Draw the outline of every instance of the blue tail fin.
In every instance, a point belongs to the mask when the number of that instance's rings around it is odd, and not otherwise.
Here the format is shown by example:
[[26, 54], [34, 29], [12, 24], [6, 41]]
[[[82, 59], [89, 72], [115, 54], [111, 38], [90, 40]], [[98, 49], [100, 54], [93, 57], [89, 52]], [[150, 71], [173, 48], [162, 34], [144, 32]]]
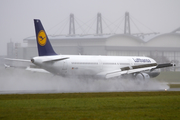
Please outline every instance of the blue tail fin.
[[38, 19], [34, 19], [35, 30], [36, 34], [36, 38], [38, 49], [39, 56], [44, 56], [57, 55], [53, 49], [46, 33], [44, 29], [40, 20]]

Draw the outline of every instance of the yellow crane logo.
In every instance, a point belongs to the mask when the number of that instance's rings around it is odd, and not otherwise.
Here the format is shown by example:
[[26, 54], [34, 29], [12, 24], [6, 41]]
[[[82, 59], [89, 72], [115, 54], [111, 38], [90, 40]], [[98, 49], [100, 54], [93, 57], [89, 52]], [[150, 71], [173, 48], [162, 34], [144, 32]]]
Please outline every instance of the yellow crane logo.
[[46, 35], [44, 31], [45, 30], [41, 30], [38, 34], [38, 41], [39, 45], [44, 46], [46, 44], [47, 38], [46, 40]]

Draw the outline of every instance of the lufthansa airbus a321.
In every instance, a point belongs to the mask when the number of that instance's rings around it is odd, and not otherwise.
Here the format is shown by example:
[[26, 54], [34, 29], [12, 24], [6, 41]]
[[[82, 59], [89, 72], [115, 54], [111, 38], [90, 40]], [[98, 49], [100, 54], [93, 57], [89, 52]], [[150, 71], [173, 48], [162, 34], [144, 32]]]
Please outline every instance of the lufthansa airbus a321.
[[125, 77], [129, 76], [135, 79], [146, 79], [155, 77], [159, 75], [160, 73], [160, 68], [161, 68], [173, 66], [175, 65], [171, 63], [161, 64], [157, 64], [157, 62], [153, 59], [148, 57], [132, 56], [100, 56], [78, 55], [58, 55], [54, 50], [42, 25], [41, 21], [38, 19], [34, 19], [35, 30], [36, 34], [36, 38], [39, 56], [35, 57], [30, 60], [16, 59], [11, 59], [7, 58], [7, 60], [19, 61], [24, 62], [32, 62], [34, 65], [34, 67], [27, 67], [27, 70], [35, 71], [40, 72], [48, 72], [57, 75], [65, 77], [78, 76], [83, 76], [87, 77], [90, 76], [96, 78], [96, 77], [101, 78], [112, 78], [116, 77], [118, 78]]

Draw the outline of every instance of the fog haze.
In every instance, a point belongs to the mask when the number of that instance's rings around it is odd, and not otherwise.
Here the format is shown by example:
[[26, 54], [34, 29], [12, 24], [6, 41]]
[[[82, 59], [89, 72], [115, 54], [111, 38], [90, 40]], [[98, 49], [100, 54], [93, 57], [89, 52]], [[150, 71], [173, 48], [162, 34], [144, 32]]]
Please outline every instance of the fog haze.
[[[172, 31], [180, 26], [180, 12], [179, 14], [180, 9], [179, 4], [180, 6], [180, 0], [159, 0], [155, 1], [149, 0], [133, 0], [135, 1], [129, 0], [30, 0], [32, 1], [24, 0], [0, 0], [0, 17], [1, 15], [0, 24], [0, 55], [6, 55], [6, 45], [10, 40], [13, 42], [18, 42], [22, 43], [24, 38], [35, 35], [33, 19], [37, 18], [41, 20], [46, 30], [51, 28], [58, 23], [69, 16], [70, 13], [73, 13], [76, 17], [85, 22], [97, 15], [98, 11], [99, 12], [108, 19], [113, 21], [123, 15], [127, 10], [131, 15], [156, 32], [167, 33]], [[135, 33], [139, 31], [131, 31]], [[68, 31], [64, 33], [68, 34]], [[49, 34], [54, 34], [50, 32]]]
[[157, 91], [162, 90], [169, 89], [169, 86], [165, 83], [160, 82], [153, 79], [142, 81], [126, 79], [93, 79], [89, 78], [83, 79], [79, 79], [75, 77], [69, 78], [64, 78], [59, 76], [55, 76], [51, 74], [38, 73], [16, 69], [12, 68], [6, 69], [0, 67], [0, 72], [1, 70], [0, 77], [1, 75], [0, 84], [0, 94], [15, 93], [19, 94], [24, 93], [60, 93], [89, 92], [113, 92], [134, 91]]

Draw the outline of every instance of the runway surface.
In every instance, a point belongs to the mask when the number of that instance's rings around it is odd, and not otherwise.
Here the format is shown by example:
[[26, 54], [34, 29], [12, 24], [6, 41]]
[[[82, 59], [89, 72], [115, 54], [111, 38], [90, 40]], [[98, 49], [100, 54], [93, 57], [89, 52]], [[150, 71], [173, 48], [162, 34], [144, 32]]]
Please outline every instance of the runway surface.
[[[63, 78], [59, 76], [54, 76], [50, 74], [38, 73], [33, 73], [33, 72], [16, 69], [10, 69], [0, 68], [0, 94], [22, 94], [49, 93], [70, 93], [91, 92], [119, 92], [140, 91], [180, 91], [180, 88], [172, 88], [174, 89], [169, 88], [168, 83], [166, 82], [160, 82], [156, 80], [137, 81], [133, 80], [124, 80], [120, 79], [108, 80], [93, 80], [89, 78], [88, 79], [68, 78]], [[180, 83], [175, 83], [178, 84]]]
[[[51, 93], [79, 93], [79, 92], [65, 91], [64, 92], [60, 91], [57, 91], [53, 90], [55, 91], [51, 90], [53, 91], [49, 90], [48, 91], [44, 90], [40, 91], [41, 90], [37, 91], [32, 91], [34, 90], [30, 91], [31, 90], [27, 91], [26, 90], [22, 91], [0, 91], [0, 94], [44, 94], [48, 93], [46, 94]], [[123, 91], [109, 91], [112, 92], [149, 92], [153, 91], [151, 92], [156, 91], [180, 91], [180, 88], [169, 88], [171, 89], [157, 90], [145, 90], [133, 91], [135, 90], [131, 91], [127, 91], [129, 90]], [[80, 92], [83, 93], [85, 92]], [[103, 92], [102, 90], [101, 92]]]

